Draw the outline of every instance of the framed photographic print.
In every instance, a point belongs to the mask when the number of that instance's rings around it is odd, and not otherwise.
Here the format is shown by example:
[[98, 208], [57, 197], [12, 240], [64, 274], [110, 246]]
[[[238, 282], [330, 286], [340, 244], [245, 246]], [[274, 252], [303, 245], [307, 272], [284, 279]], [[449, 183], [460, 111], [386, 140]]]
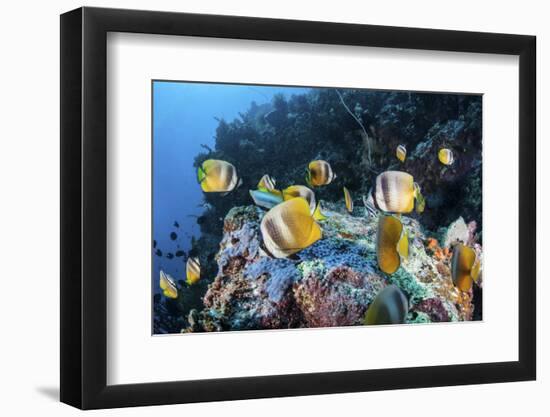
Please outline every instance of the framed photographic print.
[[536, 240], [535, 177], [535, 38], [530, 36], [82, 7], [61, 16], [61, 401], [85, 409], [531, 380], [536, 376], [535, 257]]

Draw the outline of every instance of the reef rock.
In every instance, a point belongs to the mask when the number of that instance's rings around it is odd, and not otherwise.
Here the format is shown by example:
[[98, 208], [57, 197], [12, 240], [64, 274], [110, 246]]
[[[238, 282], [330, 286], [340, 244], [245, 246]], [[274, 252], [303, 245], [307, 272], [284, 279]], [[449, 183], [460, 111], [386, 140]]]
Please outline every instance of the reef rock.
[[457, 220], [452, 223], [448, 228], [444, 229], [442, 236], [442, 243], [444, 248], [450, 248], [453, 244], [458, 242], [462, 243], [466, 245], [472, 245], [475, 241], [475, 233], [477, 226], [475, 221], [473, 221], [468, 224], [466, 224], [463, 218], [459, 217]]
[[[402, 221], [410, 239], [410, 253], [396, 273], [388, 275], [380, 271], [377, 264], [375, 245], [377, 218], [363, 214], [363, 207], [357, 207], [352, 215], [348, 214], [343, 206], [322, 203], [327, 220], [321, 223], [324, 238], [298, 253], [296, 259], [273, 259], [263, 251], [260, 223], [265, 212], [254, 206], [244, 206], [231, 209], [224, 220], [224, 235], [217, 255], [218, 273], [204, 297], [204, 308], [200, 313], [194, 312], [186, 332], [207, 331], [342, 326], [360, 325], [367, 310], [380, 290], [390, 284], [395, 284], [408, 296], [410, 306], [407, 323], [421, 323], [472, 320], [474, 309], [473, 292], [461, 292], [453, 286], [450, 274], [450, 250], [439, 246], [435, 238], [425, 236], [419, 221], [403, 215]], [[482, 248], [476, 243], [477, 251]]]

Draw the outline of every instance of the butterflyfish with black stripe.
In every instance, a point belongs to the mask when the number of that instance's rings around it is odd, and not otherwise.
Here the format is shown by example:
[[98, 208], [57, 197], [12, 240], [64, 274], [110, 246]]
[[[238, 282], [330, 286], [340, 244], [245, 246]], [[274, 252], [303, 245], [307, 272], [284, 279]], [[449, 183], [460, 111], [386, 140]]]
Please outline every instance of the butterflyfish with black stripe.
[[383, 215], [379, 217], [378, 223], [376, 244], [377, 254], [377, 259], [379, 267], [382, 271], [388, 274], [392, 274], [398, 270], [401, 264], [401, 260], [408, 257], [409, 247], [408, 235], [400, 220], [393, 216], [389, 215]]
[[368, 196], [363, 195], [362, 200], [363, 198], [363, 202], [365, 209], [365, 213], [367, 217], [377, 217], [379, 212], [374, 203], [373, 199], [372, 190], [368, 193]]
[[335, 173], [333, 171], [331, 165], [327, 161], [321, 160], [314, 160], [309, 163], [306, 172], [306, 181], [309, 186], [317, 187], [330, 184], [336, 177]]
[[403, 145], [399, 145], [396, 149], [396, 156], [399, 161], [403, 163], [405, 161], [407, 153], [406, 147]]
[[470, 247], [463, 244], [456, 244], [453, 249], [451, 261], [451, 272], [453, 283], [459, 290], [466, 292], [471, 289], [473, 281], [477, 282], [480, 272], [481, 266], [480, 261], [477, 257], [475, 250]]
[[169, 298], [174, 299], [178, 297], [178, 293], [177, 288], [175, 282], [172, 277], [168, 274], [161, 270], [160, 271], [160, 278], [159, 285], [162, 292], [165, 297]]
[[312, 216], [309, 204], [305, 198], [301, 197], [297, 197], [286, 201], [274, 207], [267, 212], [262, 220], [260, 228], [265, 248], [273, 257], [280, 258], [286, 258], [308, 247], [317, 241], [322, 238], [322, 232], [320, 227]]
[[200, 280], [201, 271], [200, 260], [196, 257], [191, 257], [187, 259], [186, 266], [186, 281], [188, 285], [192, 285], [196, 283]]
[[373, 201], [377, 209], [390, 213], [409, 213], [414, 209], [415, 198], [419, 201], [421, 196], [419, 186], [414, 181], [413, 176], [407, 173], [399, 171], [385, 171], [377, 176], [375, 185], [372, 191]]
[[374, 300], [368, 308], [364, 320], [364, 324], [369, 325], [401, 324], [405, 322], [409, 309], [409, 305], [406, 295], [395, 285], [389, 285], [379, 292]]
[[348, 189], [344, 186], [343, 189], [344, 194], [344, 198], [346, 209], [349, 213], [352, 213], [353, 211], [354, 205], [353, 200], [351, 196], [351, 194]]
[[273, 178], [266, 174], [260, 180], [258, 184], [257, 189], [261, 191], [271, 191], [275, 190], [276, 182]]
[[237, 170], [233, 164], [222, 160], [208, 159], [201, 164], [197, 171], [197, 179], [203, 191], [206, 192], [229, 193], [239, 186], [243, 181], [238, 177]]
[[454, 156], [453, 151], [447, 148], [443, 148], [439, 150], [438, 154], [438, 158], [441, 163], [445, 165], [452, 165], [454, 162]]

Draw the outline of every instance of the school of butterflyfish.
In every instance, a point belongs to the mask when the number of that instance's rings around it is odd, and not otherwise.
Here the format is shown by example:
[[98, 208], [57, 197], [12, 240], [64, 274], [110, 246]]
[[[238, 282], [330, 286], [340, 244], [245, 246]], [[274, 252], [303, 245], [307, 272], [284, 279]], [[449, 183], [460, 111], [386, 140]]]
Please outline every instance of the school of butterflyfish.
[[[249, 190], [250, 196], [255, 205], [265, 210], [260, 227], [264, 252], [273, 258], [290, 258], [323, 238], [322, 223], [328, 218], [321, 210], [321, 203], [316, 197], [315, 189], [327, 186], [337, 178], [329, 162], [324, 160], [312, 160], [305, 169], [305, 185], [295, 184], [278, 190], [276, 180], [267, 173], [262, 177], [254, 190]], [[409, 236], [401, 216], [416, 211], [419, 215], [426, 209], [426, 202], [420, 187], [411, 174], [397, 170], [388, 170], [378, 175], [368, 195], [362, 197], [366, 217], [377, 218], [376, 243], [376, 256], [379, 270], [388, 275], [396, 273], [409, 255]], [[364, 325], [404, 323], [408, 313], [409, 303], [403, 291], [395, 285], [388, 285], [378, 293], [365, 314]], [[203, 192], [224, 195], [232, 192], [243, 183], [234, 164], [222, 160], [208, 159], [197, 168], [197, 180]], [[474, 249], [464, 244], [454, 244], [451, 257], [451, 276], [454, 286], [464, 292], [469, 291], [480, 275], [481, 263]], [[186, 262], [186, 284], [195, 285], [201, 279], [201, 265], [198, 257], [189, 257]], [[178, 290], [173, 278], [160, 270], [160, 287], [166, 298], [178, 298]], [[455, 161], [453, 150], [446, 148], [440, 148], [437, 153], [438, 160], [444, 166], [451, 166]], [[354, 200], [349, 189], [343, 185], [343, 207], [351, 215], [354, 211]], [[398, 145], [394, 154], [401, 164], [405, 164], [407, 153], [405, 145]]]

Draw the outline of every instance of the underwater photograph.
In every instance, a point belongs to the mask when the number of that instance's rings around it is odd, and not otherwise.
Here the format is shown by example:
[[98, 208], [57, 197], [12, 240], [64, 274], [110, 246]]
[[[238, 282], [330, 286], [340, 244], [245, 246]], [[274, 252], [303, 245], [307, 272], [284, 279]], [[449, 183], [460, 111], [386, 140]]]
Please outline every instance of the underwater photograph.
[[153, 180], [152, 211], [152, 334], [157, 334], [457, 322], [482, 320], [483, 277], [482, 156], [482, 95], [477, 94], [235, 84], [153, 80], [152, 85], [152, 128]]

